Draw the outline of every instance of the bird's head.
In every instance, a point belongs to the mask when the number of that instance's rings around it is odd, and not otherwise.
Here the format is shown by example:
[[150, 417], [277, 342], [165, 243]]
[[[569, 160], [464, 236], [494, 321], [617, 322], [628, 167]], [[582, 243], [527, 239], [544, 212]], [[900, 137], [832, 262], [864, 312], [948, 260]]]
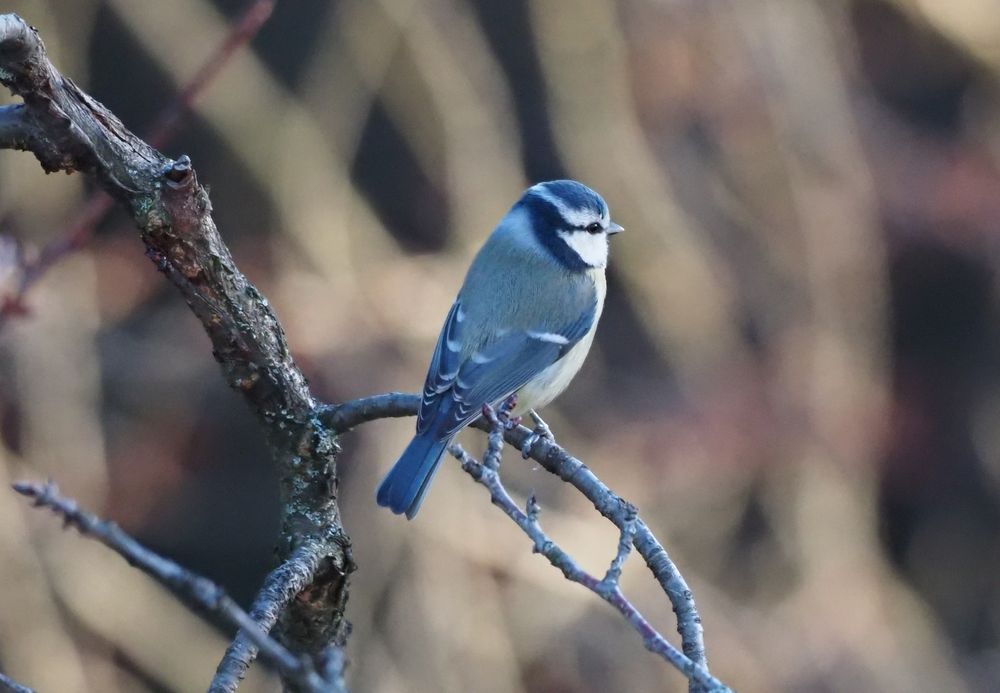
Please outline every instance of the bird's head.
[[622, 227], [611, 221], [608, 206], [601, 196], [583, 184], [570, 180], [557, 180], [537, 184], [527, 189], [516, 207], [521, 207], [527, 215], [532, 231], [539, 242], [559, 263], [572, 270], [582, 270], [605, 267], [608, 260], [608, 237], [623, 231]]

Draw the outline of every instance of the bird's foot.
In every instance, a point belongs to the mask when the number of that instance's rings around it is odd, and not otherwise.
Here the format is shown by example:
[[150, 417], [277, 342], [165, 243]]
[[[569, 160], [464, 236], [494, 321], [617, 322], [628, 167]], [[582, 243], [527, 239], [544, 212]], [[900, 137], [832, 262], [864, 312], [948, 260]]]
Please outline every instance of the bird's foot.
[[513, 394], [501, 402], [495, 409], [488, 404], [484, 404], [482, 408], [482, 414], [487, 420], [491, 422], [495, 420], [501, 423], [504, 429], [509, 431], [516, 428], [522, 424], [522, 416], [511, 416], [510, 412], [517, 406], [517, 395]]
[[512, 430], [521, 425], [522, 420], [522, 416], [511, 416], [511, 412], [516, 408], [518, 399], [517, 394], [514, 393], [501, 403], [498, 412], [498, 418], [503, 424], [506, 430]]
[[525, 440], [522, 446], [522, 457], [527, 460], [530, 456], [532, 447], [540, 440], [545, 439], [553, 443], [555, 440], [550, 428], [544, 420], [533, 410], [529, 410], [529, 414], [536, 426]]

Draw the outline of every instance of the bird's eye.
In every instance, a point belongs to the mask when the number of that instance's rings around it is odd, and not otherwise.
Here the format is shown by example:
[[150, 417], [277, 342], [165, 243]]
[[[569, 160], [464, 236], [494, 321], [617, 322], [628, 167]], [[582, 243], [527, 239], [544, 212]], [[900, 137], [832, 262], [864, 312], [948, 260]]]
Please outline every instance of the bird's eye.
[[588, 225], [585, 230], [590, 233], [593, 234], [599, 233], [603, 230], [600, 224], [595, 222]]

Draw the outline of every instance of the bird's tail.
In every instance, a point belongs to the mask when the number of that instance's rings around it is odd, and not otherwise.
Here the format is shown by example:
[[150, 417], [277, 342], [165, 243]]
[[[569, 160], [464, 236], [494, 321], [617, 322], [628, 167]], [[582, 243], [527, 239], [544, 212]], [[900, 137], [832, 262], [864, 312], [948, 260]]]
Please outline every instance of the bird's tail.
[[405, 513], [408, 519], [412, 519], [416, 514], [429, 487], [449, 440], [438, 441], [426, 436], [417, 435], [409, 444], [399, 459], [381, 482], [376, 497], [378, 505], [387, 507], [395, 514]]

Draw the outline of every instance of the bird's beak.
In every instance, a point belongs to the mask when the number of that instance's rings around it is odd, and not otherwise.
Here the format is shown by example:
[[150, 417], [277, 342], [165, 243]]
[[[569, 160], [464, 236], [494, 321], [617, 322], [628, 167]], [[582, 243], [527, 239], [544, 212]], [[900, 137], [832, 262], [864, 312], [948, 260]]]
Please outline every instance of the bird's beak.
[[609, 236], [617, 234], [625, 230], [623, 227], [617, 223], [611, 222], [608, 227], [606, 232]]

